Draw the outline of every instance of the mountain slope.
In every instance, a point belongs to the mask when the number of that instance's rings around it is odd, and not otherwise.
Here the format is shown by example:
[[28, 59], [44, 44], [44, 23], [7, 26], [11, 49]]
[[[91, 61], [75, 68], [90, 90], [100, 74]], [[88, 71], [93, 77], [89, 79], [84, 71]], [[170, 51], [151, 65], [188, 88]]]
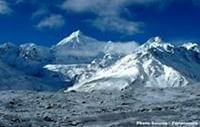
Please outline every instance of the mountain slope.
[[107, 68], [101, 70], [94, 74], [91, 78], [87, 79], [82, 82], [78, 83], [72, 87], [68, 89], [68, 91], [72, 90], [83, 91], [89, 91], [101, 89], [107, 89], [105, 90], [111, 89], [111, 90], [115, 89], [120, 90], [132, 87], [176, 87], [185, 86], [191, 84], [196, 83], [200, 81], [200, 73], [196, 70], [200, 70], [200, 54], [196, 51], [185, 49], [187, 48], [176, 47], [168, 43], [164, 43], [159, 37], [156, 37], [151, 39], [146, 43], [138, 48], [133, 54], [128, 55], [124, 57], [118, 61], [113, 65]]

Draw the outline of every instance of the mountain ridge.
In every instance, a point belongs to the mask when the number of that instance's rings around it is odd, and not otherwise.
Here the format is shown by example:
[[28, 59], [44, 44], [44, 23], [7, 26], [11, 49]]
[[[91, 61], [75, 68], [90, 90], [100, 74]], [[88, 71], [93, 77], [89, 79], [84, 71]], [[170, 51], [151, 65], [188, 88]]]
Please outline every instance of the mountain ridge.
[[[71, 80], [73, 80], [75, 75], [68, 75], [70, 79], [66, 81], [66, 79], [62, 72], [54, 71], [50, 68], [45, 68], [45, 66], [50, 67], [46, 65], [59, 65], [56, 67], [67, 69], [67, 72], [71, 72], [71, 69], [75, 71], [79, 68], [79, 64], [89, 64], [95, 59], [104, 59], [104, 56], [108, 54], [110, 55], [114, 52], [116, 48], [123, 47], [126, 49], [126, 47], [129, 47], [133, 44], [126, 44], [117, 43], [121, 45], [119, 45], [111, 43], [107, 44], [109, 42], [102, 42], [92, 38], [85, 35], [80, 31], [76, 31], [72, 33], [72, 34], [65, 38], [55, 45], [48, 47], [37, 45], [33, 43], [27, 43], [19, 45], [15, 45], [11, 43], [7, 43], [0, 45], [0, 60], [5, 64], [17, 71], [22, 73], [32, 78], [37, 78], [41, 79], [45, 82], [43, 84], [48, 86], [57, 88], [63, 86], [67, 88], [68, 86], [72, 85]], [[120, 55], [122, 51], [114, 53]], [[77, 64], [77, 66], [72, 66], [68, 64]], [[136, 46], [134, 43], [132, 47]], [[101, 64], [97, 64], [98, 67]], [[52, 86], [53, 83], [56, 86]], [[60, 45], [59, 43], [63, 41]], [[49, 83], [50, 84], [45, 84], [45, 83]], [[69, 65], [69, 67], [65, 65]], [[108, 48], [109, 50], [105, 49]], [[59, 69], [62, 70], [64, 69]]]
[[[172, 44], [163, 42], [160, 38], [156, 37], [152, 38], [142, 45], [133, 53], [122, 58], [115, 63], [111, 66], [101, 70], [90, 77], [92, 78], [87, 79], [81, 83], [76, 84], [72, 87], [67, 90], [68, 91], [72, 90], [83, 91], [89, 91], [101, 89], [116, 89], [120, 90], [125, 89], [128, 87], [132, 87], [144, 84], [142, 85], [145, 87], [180, 87], [185, 86], [196, 83], [200, 81], [200, 76], [198, 70], [200, 70], [200, 55], [198, 52], [189, 50], [186, 48], [182, 49], [181, 47], [177, 46], [173, 46]], [[196, 68], [191, 70], [192, 66]], [[188, 61], [188, 56], [191, 61]]]
[[7, 43], [0, 45], [0, 59], [4, 65], [5, 64], [24, 75], [26, 75], [33, 79], [37, 78], [41, 80], [45, 86], [55, 87], [63, 87], [67, 88], [71, 86], [67, 91], [73, 90], [90, 91], [100, 89], [116, 89], [120, 90], [140, 85], [144, 87], [181, 87], [200, 82], [200, 73], [196, 70], [200, 70], [200, 49], [198, 44], [192, 42], [176, 46], [163, 41], [160, 37], [156, 37], [150, 38], [147, 42], [140, 46], [134, 41], [125, 43], [119, 42], [103, 42], [87, 36], [80, 31], [75, 31], [55, 45], [49, 48], [31, 43], [24, 44], [17, 46], [11, 43]]

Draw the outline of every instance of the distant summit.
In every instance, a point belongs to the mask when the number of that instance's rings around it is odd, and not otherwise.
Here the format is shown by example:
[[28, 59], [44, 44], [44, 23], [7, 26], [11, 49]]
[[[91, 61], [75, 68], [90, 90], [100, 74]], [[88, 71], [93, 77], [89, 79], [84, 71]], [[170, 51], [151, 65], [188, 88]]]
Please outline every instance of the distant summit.
[[80, 40], [79, 39], [81, 36], [86, 36], [84, 35], [83, 35], [81, 31], [79, 30], [76, 31], [72, 33], [67, 37], [60, 41], [57, 45], [57, 46], [64, 45], [67, 43], [72, 42], [78, 42], [79, 44]]

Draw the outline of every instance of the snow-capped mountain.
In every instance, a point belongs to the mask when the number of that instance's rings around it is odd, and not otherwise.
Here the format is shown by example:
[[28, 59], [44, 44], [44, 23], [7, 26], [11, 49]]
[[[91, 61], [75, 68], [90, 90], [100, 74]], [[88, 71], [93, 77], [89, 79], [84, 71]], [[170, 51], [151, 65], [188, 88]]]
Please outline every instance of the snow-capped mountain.
[[[124, 53], [120, 54], [112, 54], [108, 53], [102, 56], [103, 57], [98, 57], [96, 58], [88, 64], [49, 64], [43, 67], [47, 70], [60, 74], [60, 73], [64, 75], [65, 79], [65, 81], [73, 81], [75, 83], [81, 82], [86, 79], [90, 78], [93, 74], [102, 69], [110, 66], [125, 55]], [[134, 50], [134, 49], [135, 48], [131, 49]]]
[[68, 64], [87, 63], [91, 62], [92, 60], [98, 56], [103, 55], [102, 49], [104, 48], [105, 43], [84, 35], [83, 33], [78, 30], [79, 31], [74, 32], [69, 36], [60, 41], [57, 45], [52, 48], [55, 53], [56, 61], [56, 63]]
[[93, 74], [90, 78], [76, 84], [72, 87], [67, 90], [68, 91], [72, 90], [83, 91], [89, 91], [101, 89], [105, 90], [111, 90], [115, 89], [119, 90], [137, 87], [180, 87], [200, 82], [200, 72], [199, 74], [200, 66], [200, 53], [195, 50], [195, 51], [190, 48], [184, 48], [187, 46], [175, 46], [168, 43], [163, 42], [159, 37], [154, 37], [156, 38], [152, 38], [142, 45], [133, 53], [124, 57], [119, 60], [113, 65], [106, 68], [100, 70]]
[[52, 71], [56, 73], [62, 73], [65, 77], [66, 81], [73, 80], [77, 81], [75, 82], [80, 82], [85, 79], [89, 78], [91, 76], [97, 71], [103, 68], [107, 67], [111, 65], [119, 59], [124, 56], [133, 52], [136, 47], [139, 45], [135, 42], [103, 42], [92, 38], [85, 35], [79, 30], [72, 33], [72, 34], [60, 41], [57, 45], [52, 47], [52, 49], [55, 55], [55, 60], [54, 64], [50, 64], [45, 66], [44, 68], [48, 70]]
[[95, 59], [99, 58], [103, 58], [105, 54], [126, 55], [130, 53], [131, 53], [133, 47], [134, 49], [137, 45], [137, 43], [135, 42], [126, 42], [122, 43], [118, 42], [114, 42], [108, 41], [110, 42], [99, 41], [93, 38], [89, 37], [85, 35], [79, 30], [72, 33], [72, 34], [62, 40], [56, 45], [52, 47], [52, 49], [54, 52], [56, 60], [55, 61], [57, 65], [57, 63], [62, 64], [83, 64], [88, 63], [88, 64]]

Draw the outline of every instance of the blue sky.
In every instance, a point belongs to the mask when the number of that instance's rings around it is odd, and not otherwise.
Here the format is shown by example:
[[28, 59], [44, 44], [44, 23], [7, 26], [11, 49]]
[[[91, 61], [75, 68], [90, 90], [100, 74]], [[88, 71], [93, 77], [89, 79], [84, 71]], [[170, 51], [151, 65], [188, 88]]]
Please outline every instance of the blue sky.
[[182, 42], [191, 41], [200, 42], [200, 0], [50, 0], [0, 0], [0, 43], [9, 42], [17, 44], [33, 42], [42, 45], [47, 45], [47, 46], [55, 44], [70, 33], [79, 29], [85, 34], [100, 40], [125, 41], [134, 40], [140, 42], [144, 42], [151, 37], [156, 36], [160, 36], [166, 41], [172, 41], [177, 43]]

